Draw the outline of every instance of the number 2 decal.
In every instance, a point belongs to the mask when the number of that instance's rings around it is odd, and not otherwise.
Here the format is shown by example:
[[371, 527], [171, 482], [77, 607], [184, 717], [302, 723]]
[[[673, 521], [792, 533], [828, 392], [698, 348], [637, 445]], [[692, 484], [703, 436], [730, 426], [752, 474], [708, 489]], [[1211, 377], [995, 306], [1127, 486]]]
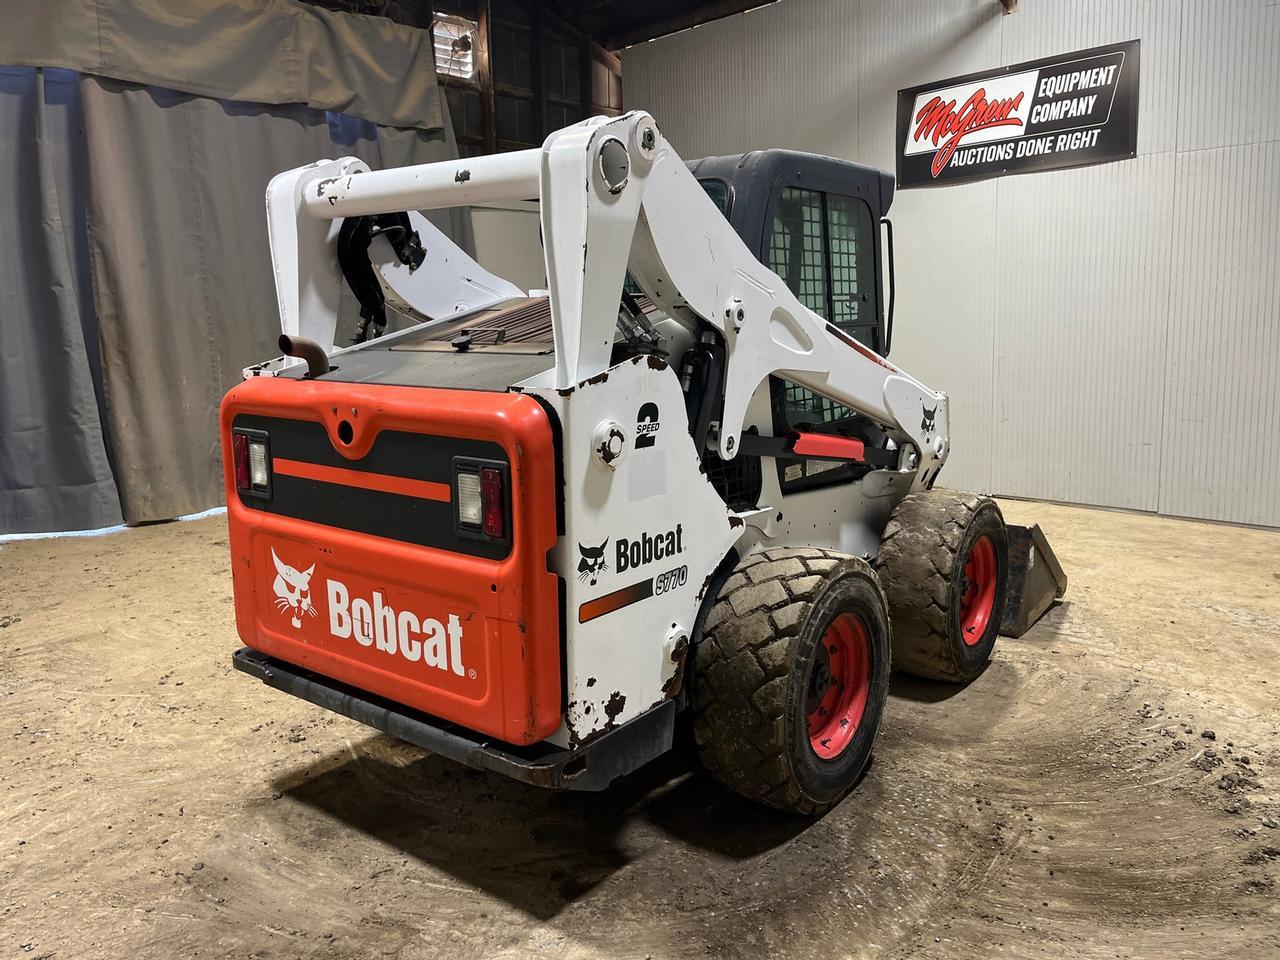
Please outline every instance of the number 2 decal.
[[655, 403], [647, 402], [640, 407], [637, 416], [637, 422], [635, 444], [637, 450], [654, 446], [659, 428], [659, 408]]

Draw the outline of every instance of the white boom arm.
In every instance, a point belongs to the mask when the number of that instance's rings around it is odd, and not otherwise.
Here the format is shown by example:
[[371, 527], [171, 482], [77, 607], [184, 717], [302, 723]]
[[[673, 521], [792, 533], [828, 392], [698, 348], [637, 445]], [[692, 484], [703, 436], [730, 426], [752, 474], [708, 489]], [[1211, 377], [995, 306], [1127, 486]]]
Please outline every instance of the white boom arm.
[[[334, 237], [338, 218], [375, 213], [435, 209], [494, 201], [539, 198], [555, 345], [555, 387], [566, 390], [604, 371], [609, 366], [621, 290], [628, 269], [646, 295], [673, 318], [696, 330], [700, 320], [722, 333], [727, 347], [724, 406], [717, 441], [721, 458], [734, 458], [750, 399], [765, 378], [775, 373], [875, 419], [918, 450], [921, 476], [945, 459], [950, 445], [947, 400], [802, 305], [781, 280], [754, 257], [644, 111], [613, 118], [596, 117], [550, 135], [541, 149], [372, 172], [359, 160], [326, 161], [275, 177], [267, 193], [273, 254], [284, 332], [329, 334], [313, 338], [330, 349], [336, 308]], [[383, 281], [418, 311], [434, 319], [520, 294], [510, 284], [484, 271], [436, 230], [422, 239], [436, 275], [408, 293], [409, 270], [379, 266]]]

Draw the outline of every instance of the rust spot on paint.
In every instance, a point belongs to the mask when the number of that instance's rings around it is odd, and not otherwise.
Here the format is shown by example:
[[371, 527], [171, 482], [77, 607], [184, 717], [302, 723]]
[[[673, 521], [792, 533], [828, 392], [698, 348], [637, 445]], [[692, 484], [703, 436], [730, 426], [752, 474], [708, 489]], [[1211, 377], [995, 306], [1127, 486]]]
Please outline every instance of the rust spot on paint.
[[[317, 197], [325, 197], [328, 192], [329, 187], [336, 183], [342, 177], [333, 177], [318, 181], [316, 185], [316, 193]], [[329, 195], [328, 198], [331, 205], [335, 205], [337, 199], [336, 195]]]
[[696, 596], [697, 601], [700, 605], [716, 575], [716, 571], [712, 570], [705, 578]]
[[[626, 437], [618, 428], [611, 428], [605, 440], [601, 442], [596, 451], [602, 462], [608, 465], [621, 456], [626, 444]], [[617, 453], [612, 448], [612, 442], [615, 438], [619, 441]]]
[[675, 666], [674, 672], [667, 678], [662, 687], [662, 691], [666, 699], [670, 699], [678, 695], [682, 686], [685, 662], [689, 648], [689, 641], [687, 636], [681, 636], [672, 651], [670, 658]]
[[605, 705], [604, 710], [609, 719], [609, 726], [612, 726], [625, 707], [626, 697], [619, 691], [615, 691]]

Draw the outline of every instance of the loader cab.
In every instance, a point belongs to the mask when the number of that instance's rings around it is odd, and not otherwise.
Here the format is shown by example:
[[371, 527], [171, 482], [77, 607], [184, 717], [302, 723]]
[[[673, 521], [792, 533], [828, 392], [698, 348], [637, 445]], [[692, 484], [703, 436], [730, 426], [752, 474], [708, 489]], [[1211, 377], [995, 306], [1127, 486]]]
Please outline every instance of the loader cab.
[[[693, 161], [687, 165], [757, 259], [781, 277], [800, 302], [882, 356], [887, 356], [891, 346], [893, 294], [892, 233], [886, 217], [896, 184], [891, 174], [850, 162], [787, 150], [768, 150]], [[855, 436], [873, 447], [884, 444], [883, 431], [865, 417], [836, 402], [777, 376], [769, 378], [774, 435], [800, 430]], [[776, 462], [779, 486], [783, 496], [856, 480], [861, 471], [848, 465]], [[743, 481], [741, 457], [732, 463], [708, 465], [708, 476], [724, 489], [759, 489]]]
[[892, 284], [892, 253], [887, 228], [881, 228], [894, 195], [894, 178], [888, 173], [846, 161], [787, 150], [764, 150], [733, 156], [715, 157], [689, 162], [689, 168], [755, 256], [782, 278], [803, 304], [881, 355], [889, 354], [892, 300], [882, 281], [886, 271]]

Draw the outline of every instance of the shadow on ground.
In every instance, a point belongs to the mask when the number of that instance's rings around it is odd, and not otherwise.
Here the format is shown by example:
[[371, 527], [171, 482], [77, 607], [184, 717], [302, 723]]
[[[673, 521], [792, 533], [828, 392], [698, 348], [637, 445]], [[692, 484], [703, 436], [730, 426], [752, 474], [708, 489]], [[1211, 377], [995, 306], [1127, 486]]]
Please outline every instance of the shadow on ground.
[[380, 735], [349, 751], [323, 758], [275, 781], [281, 793], [540, 919], [550, 919], [633, 860], [626, 836], [633, 826], [647, 828], [675, 842], [727, 860], [747, 860], [775, 850], [803, 833], [815, 821], [763, 807], [730, 792], [702, 771], [691, 746], [678, 746], [665, 756], [595, 794], [548, 790], [467, 768], [427, 753], [403, 763], [404, 751], [417, 749]]
[[624, 834], [637, 821], [652, 826], [674, 840], [726, 858], [745, 859], [770, 851], [800, 834], [811, 821], [762, 808], [728, 791], [701, 772], [687, 752], [674, 751], [599, 793], [556, 792], [523, 784], [497, 775], [473, 771], [429, 754], [405, 764], [393, 760], [401, 745], [387, 737], [375, 737], [335, 764], [335, 755], [277, 781], [276, 788], [290, 797], [540, 919], [550, 919], [631, 861]]

